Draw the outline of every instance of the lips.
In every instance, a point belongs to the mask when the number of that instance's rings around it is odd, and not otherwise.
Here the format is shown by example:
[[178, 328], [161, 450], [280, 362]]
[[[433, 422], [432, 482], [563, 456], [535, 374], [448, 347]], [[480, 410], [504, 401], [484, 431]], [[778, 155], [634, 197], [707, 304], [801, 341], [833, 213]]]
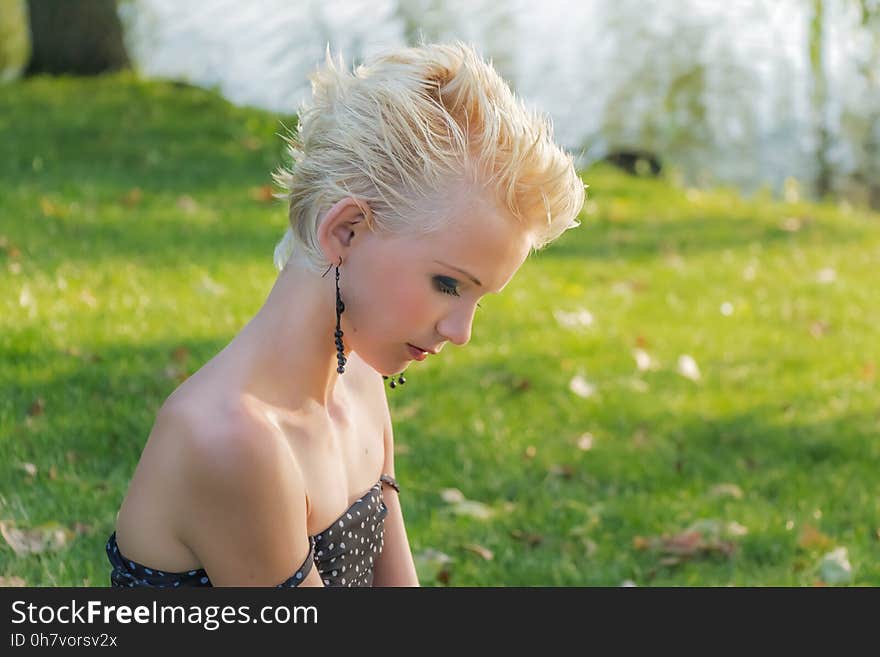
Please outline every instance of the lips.
[[408, 345], [413, 347], [419, 351], [429, 353], [435, 353], [431, 351], [420, 347], [411, 343], [407, 343]]
[[423, 361], [428, 355], [430, 353], [420, 349], [408, 343], [407, 344], [408, 348], [412, 358], [419, 361]]

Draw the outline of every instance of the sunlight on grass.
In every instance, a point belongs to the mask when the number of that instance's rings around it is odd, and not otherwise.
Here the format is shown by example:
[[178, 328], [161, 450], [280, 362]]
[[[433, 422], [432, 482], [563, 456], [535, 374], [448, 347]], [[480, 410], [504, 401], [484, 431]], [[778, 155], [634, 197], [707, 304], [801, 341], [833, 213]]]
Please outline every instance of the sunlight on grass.
[[[598, 167], [582, 173], [591, 190], [579, 227], [527, 261], [502, 296], [483, 298], [470, 344], [409, 368], [406, 387], [389, 393], [398, 451], [396, 465], [412, 545], [424, 585], [811, 585], [816, 583], [880, 585], [880, 504], [875, 485], [880, 456], [878, 411], [880, 216], [844, 206], [743, 197], [730, 190], [691, 190]], [[159, 404], [186, 377], [222, 348], [260, 306], [274, 281], [271, 252], [285, 225], [285, 208], [265, 195], [271, 171], [281, 160], [280, 120], [292, 126], [296, 119], [230, 105], [207, 91], [115, 75], [92, 79], [35, 79], [7, 88], [0, 100], [0, 138], [8, 155], [0, 160], [0, 522], [0, 577], [30, 585], [107, 586], [109, 571], [102, 548]]]

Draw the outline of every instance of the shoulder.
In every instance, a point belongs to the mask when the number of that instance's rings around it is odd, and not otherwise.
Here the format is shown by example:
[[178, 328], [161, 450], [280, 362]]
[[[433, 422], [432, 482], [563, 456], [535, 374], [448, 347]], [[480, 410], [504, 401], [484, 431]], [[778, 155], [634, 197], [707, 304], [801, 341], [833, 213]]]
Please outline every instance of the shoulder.
[[173, 436], [179, 463], [188, 489], [212, 494], [254, 495], [271, 485], [272, 480], [286, 479], [290, 481], [302, 480], [292, 453], [279, 437], [275, 428], [250, 405], [247, 398], [234, 396], [210, 399], [172, 396], [163, 405], [158, 414], [156, 423], [163, 433]]

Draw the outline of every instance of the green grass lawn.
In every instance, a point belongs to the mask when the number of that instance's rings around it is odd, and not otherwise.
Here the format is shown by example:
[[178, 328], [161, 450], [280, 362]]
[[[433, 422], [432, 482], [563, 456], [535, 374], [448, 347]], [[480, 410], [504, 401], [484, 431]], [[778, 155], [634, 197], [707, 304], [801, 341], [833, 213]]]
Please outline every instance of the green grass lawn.
[[[832, 204], [783, 203], [766, 195], [748, 199], [731, 190], [698, 191], [597, 167], [582, 173], [590, 188], [581, 226], [527, 261], [502, 295], [482, 299], [470, 344], [409, 368], [406, 387], [388, 391], [397, 443], [396, 467], [409, 534], [423, 585], [767, 585], [880, 584], [880, 410], [877, 369], [880, 365], [880, 215]], [[296, 119], [230, 105], [211, 92], [124, 76], [86, 79], [35, 79], [2, 88], [0, 107], [0, 525], [0, 583], [51, 586], [108, 586], [104, 544], [159, 405], [181, 380], [220, 350], [260, 307], [275, 278], [271, 253], [286, 224], [283, 202], [266, 199], [271, 170], [282, 161], [281, 125]], [[822, 557], [844, 547], [847, 564]]]

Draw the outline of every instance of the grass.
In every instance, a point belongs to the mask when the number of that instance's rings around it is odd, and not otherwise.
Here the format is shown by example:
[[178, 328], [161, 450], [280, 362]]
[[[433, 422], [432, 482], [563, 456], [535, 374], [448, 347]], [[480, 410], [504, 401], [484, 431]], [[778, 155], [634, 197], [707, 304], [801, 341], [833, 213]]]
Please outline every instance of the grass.
[[[880, 215], [831, 203], [781, 202], [765, 194], [746, 199], [730, 189], [689, 190], [666, 179], [633, 178], [598, 166], [582, 173], [591, 190], [579, 227], [527, 261], [502, 296], [483, 298], [470, 345], [409, 368], [406, 387], [389, 392], [408, 531], [423, 585], [559, 585], [803, 586], [820, 583], [880, 586], [880, 499], [876, 485], [880, 456], [878, 395]], [[0, 97], [0, 452], [0, 516], [8, 538], [27, 531], [39, 547], [22, 555], [0, 540], [0, 581], [35, 586], [107, 586], [109, 573], [103, 547], [158, 407], [179, 382], [222, 348], [260, 306], [273, 281], [272, 252], [285, 224], [283, 205], [265, 198], [271, 170], [283, 160], [279, 121], [292, 126], [296, 119], [230, 105], [209, 91], [118, 75], [87, 79], [37, 78], [6, 87]], [[845, 547], [852, 573], [840, 580], [819, 567], [823, 554]], [[691, 356], [700, 378], [682, 376], [678, 360]], [[456, 487], [467, 501], [457, 503], [447, 490]]]

